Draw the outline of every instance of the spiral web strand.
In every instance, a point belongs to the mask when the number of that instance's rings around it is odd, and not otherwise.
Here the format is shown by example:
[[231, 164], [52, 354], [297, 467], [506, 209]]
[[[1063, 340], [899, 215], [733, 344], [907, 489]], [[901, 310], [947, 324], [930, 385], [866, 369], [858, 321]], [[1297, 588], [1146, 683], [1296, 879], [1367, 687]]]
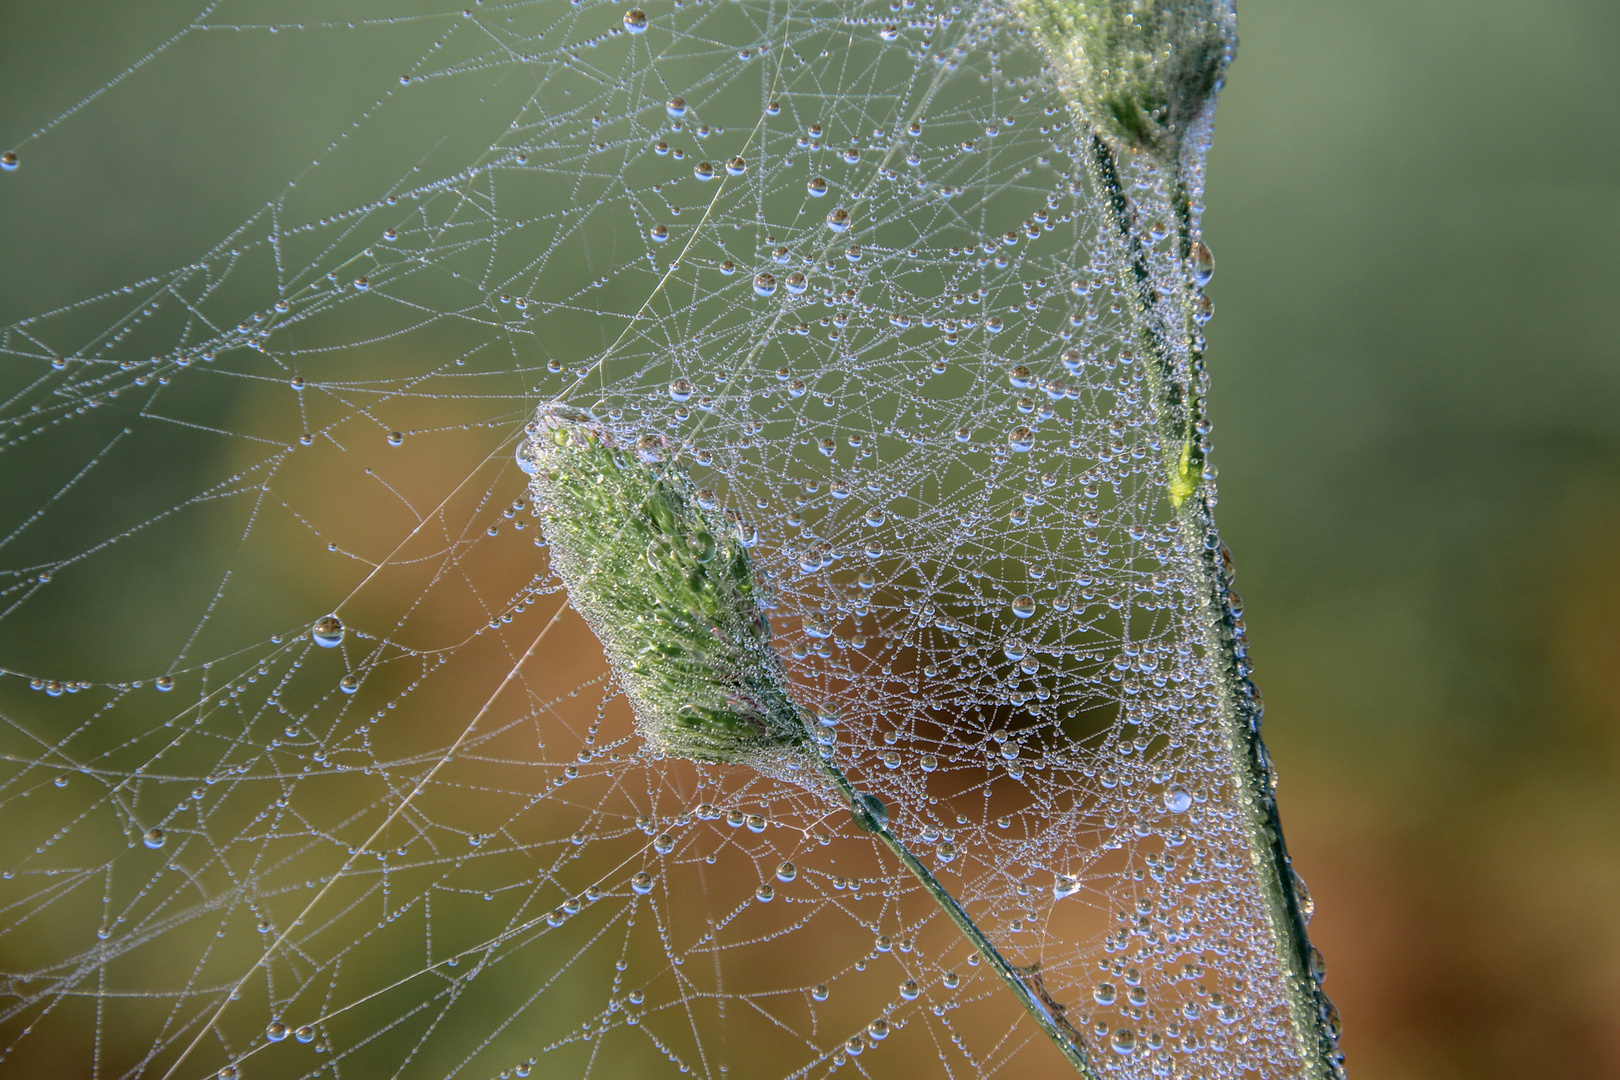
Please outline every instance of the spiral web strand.
[[[1098, 1073], [1187, 1077], [1310, 1076], [1256, 848], [1247, 758], [1226, 724], [1200, 544], [1178, 525], [1165, 491], [1166, 452], [1126, 247], [1105, 213], [1087, 143], [1024, 26], [998, 5], [692, 2], [645, 6], [545, 1], [341, 18], [297, 4], [212, 5], [183, 33], [347, 33], [358, 50], [405, 24], [436, 35], [330, 149], [258, 214], [192, 265], [7, 326], [0, 596], [5, 833], [0, 849], [0, 1070], [102, 1076], [744, 1076], [1065, 1074], [1066, 1068], [913, 880], [813, 783], [653, 756], [637, 736], [613, 676], [552, 575], [515, 453], [544, 404], [587, 409], [626, 446], [655, 435], [706, 506], [729, 514], [769, 586], [777, 643], [801, 704], [829, 718], [837, 764], [889, 807], [891, 825], [1083, 1039]], [[1120, 166], [1172, 334], [1176, 375], [1201, 396], [1202, 300], [1175, 251], [1175, 193], [1149, 163]], [[1223, 601], [1245, 675], [1240, 600]], [[66, 649], [51, 642], [92, 633], [131, 638]]]

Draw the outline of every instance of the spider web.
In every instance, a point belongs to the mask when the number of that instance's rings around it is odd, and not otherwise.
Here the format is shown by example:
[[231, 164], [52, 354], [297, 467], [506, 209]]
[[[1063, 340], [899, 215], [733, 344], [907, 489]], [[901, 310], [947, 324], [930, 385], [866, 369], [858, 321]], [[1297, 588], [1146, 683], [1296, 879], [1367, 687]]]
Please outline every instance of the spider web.
[[[1025, 28], [1001, 6], [744, 1], [629, 5], [542, 0], [458, 9], [215, 3], [142, 65], [222, 33], [343, 33], [363, 51], [405, 26], [433, 34], [312, 167], [195, 263], [6, 326], [0, 613], [4, 833], [0, 848], [0, 1069], [96, 1076], [575, 1076], [1065, 1075], [1067, 1068], [919, 887], [834, 802], [788, 778], [659, 758], [645, 751], [598, 648], [553, 578], [515, 453], [547, 403], [588, 408], [623, 440], [663, 435], [702, 503], [732, 515], [772, 592], [778, 646], [801, 702], [832, 720], [838, 765], [888, 805], [893, 826], [1083, 1038], [1098, 1073], [1201, 1077], [1308, 1075], [1250, 813], [1249, 748], [1221, 722], [1222, 660], [1208, 635], [1204, 551], [1173, 517], [1126, 247], [1109, 225], [1077, 124]], [[1173, 247], [1172, 194], [1147, 162], [1122, 165], [1162, 296], [1197, 312]], [[1177, 362], [1200, 393], [1204, 377], [1184, 333]], [[1223, 595], [1242, 674], [1241, 600]]]

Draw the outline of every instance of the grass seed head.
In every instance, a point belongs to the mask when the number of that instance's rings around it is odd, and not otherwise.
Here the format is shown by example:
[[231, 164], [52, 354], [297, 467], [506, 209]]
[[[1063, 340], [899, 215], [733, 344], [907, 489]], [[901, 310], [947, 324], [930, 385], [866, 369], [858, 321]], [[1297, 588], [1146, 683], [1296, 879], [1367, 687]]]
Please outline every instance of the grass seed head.
[[1147, 152], [1163, 160], [1174, 162], [1193, 122], [1213, 99], [1236, 49], [1236, 15], [1232, 0], [1016, 0], [1057, 70], [1064, 91], [1096, 131], [1117, 145]]
[[542, 408], [517, 458], [531, 478], [531, 494], [540, 510], [553, 565], [567, 589], [571, 603], [598, 636], [633, 710], [638, 730], [657, 753], [701, 761], [769, 767], [773, 761], [813, 752], [808, 722], [790, 697], [781, 663], [772, 647], [763, 593], [738, 525], [700, 507], [692, 497], [686, 475], [669, 457], [663, 436], [648, 434], [632, 445], [623, 444], [589, 414], [553, 405]]

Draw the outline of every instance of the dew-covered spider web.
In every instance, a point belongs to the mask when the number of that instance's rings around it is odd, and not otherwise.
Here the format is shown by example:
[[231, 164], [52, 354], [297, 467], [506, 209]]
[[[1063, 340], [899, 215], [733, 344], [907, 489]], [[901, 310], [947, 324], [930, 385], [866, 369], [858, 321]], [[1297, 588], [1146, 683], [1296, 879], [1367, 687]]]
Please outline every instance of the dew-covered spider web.
[[[1020, 18], [999, 4], [731, 0], [373, 5], [213, 3], [137, 67], [145, 74], [210, 50], [314, 34], [400, 59], [315, 161], [293, 161], [264, 208], [184, 266], [5, 326], [0, 491], [0, 1074], [102, 1077], [569, 1077], [1065, 1076], [1072, 1072], [911, 876], [814, 785], [646, 752], [598, 642], [566, 605], [516, 453], [548, 403], [586, 410], [626, 445], [654, 438], [702, 505], [730, 518], [768, 587], [776, 644], [801, 705], [828, 719], [836, 759], [1084, 1044], [1097, 1076], [1316, 1077], [1309, 1010], [1327, 1010], [1278, 921], [1311, 908], [1297, 878], [1278, 908], [1269, 784], [1230, 563], [1212, 529], [1212, 471], [1198, 479], [1192, 517], [1173, 513], [1144, 319], [1171, 327], [1168, 362], [1201, 397], [1203, 300], [1180, 255], [1171, 181], [1147, 161], [1121, 160], [1116, 180], [1135, 226], [1121, 232], [1092, 148]], [[125, 83], [122, 75], [18, 146], [16, 178]], [[1140, 304], [1142, 266], [1162, 312]]]

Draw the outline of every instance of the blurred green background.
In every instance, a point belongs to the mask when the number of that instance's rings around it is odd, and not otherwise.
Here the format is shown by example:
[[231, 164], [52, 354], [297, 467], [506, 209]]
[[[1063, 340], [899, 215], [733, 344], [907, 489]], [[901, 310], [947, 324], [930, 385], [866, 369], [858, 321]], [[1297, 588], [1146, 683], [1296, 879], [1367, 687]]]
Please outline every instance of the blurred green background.
[[1351, 1074], [1366, 1077], [1606, 1077], [1620, 1074], [1620, 379], [1613, 264], [1620, 244], [1619, 7], [1598, 0], [1333, 3], [1242, 2], [1242, 47], [1221, 104], [1205, 233], [1219, 260], [1211, 331], [1223, 528], [1238, 559], [1290, 845], [1319, 902], [1312, 930], [1329, 961], [1328, 990], [1343, 1009]]
[[[1620, 8], [1604, 0], [1244, 1], [1241, 52], [1222, 100], [1204, 224], [1219, 263], [1210, 336], [1223, 530], [1236, 554], [1291, 848], [1318, 901], [1313, 933], [1326, 955], [1353, 1076], [1385, 1078], [1594, 1078], [1620, 1075], [1620, 569], [1620, 353], [1612, 327], [1620, 237]], [[0, 325], [194, 258], [275, 193], [362, 111], [393, 70], [339, 33], [274, 44], [212, 33], [180, 60], [187, 75], [174, 81], [131, 79], [22, 152], [23, 169], [0, 177]], [[12, 146], [183, 28], [195, 4], [0, 4], [0, 144]], [[432, 28], [399, 28], [400, 50], [419, 53]], [[255, 21], [245, 4], [219, 17]]]

